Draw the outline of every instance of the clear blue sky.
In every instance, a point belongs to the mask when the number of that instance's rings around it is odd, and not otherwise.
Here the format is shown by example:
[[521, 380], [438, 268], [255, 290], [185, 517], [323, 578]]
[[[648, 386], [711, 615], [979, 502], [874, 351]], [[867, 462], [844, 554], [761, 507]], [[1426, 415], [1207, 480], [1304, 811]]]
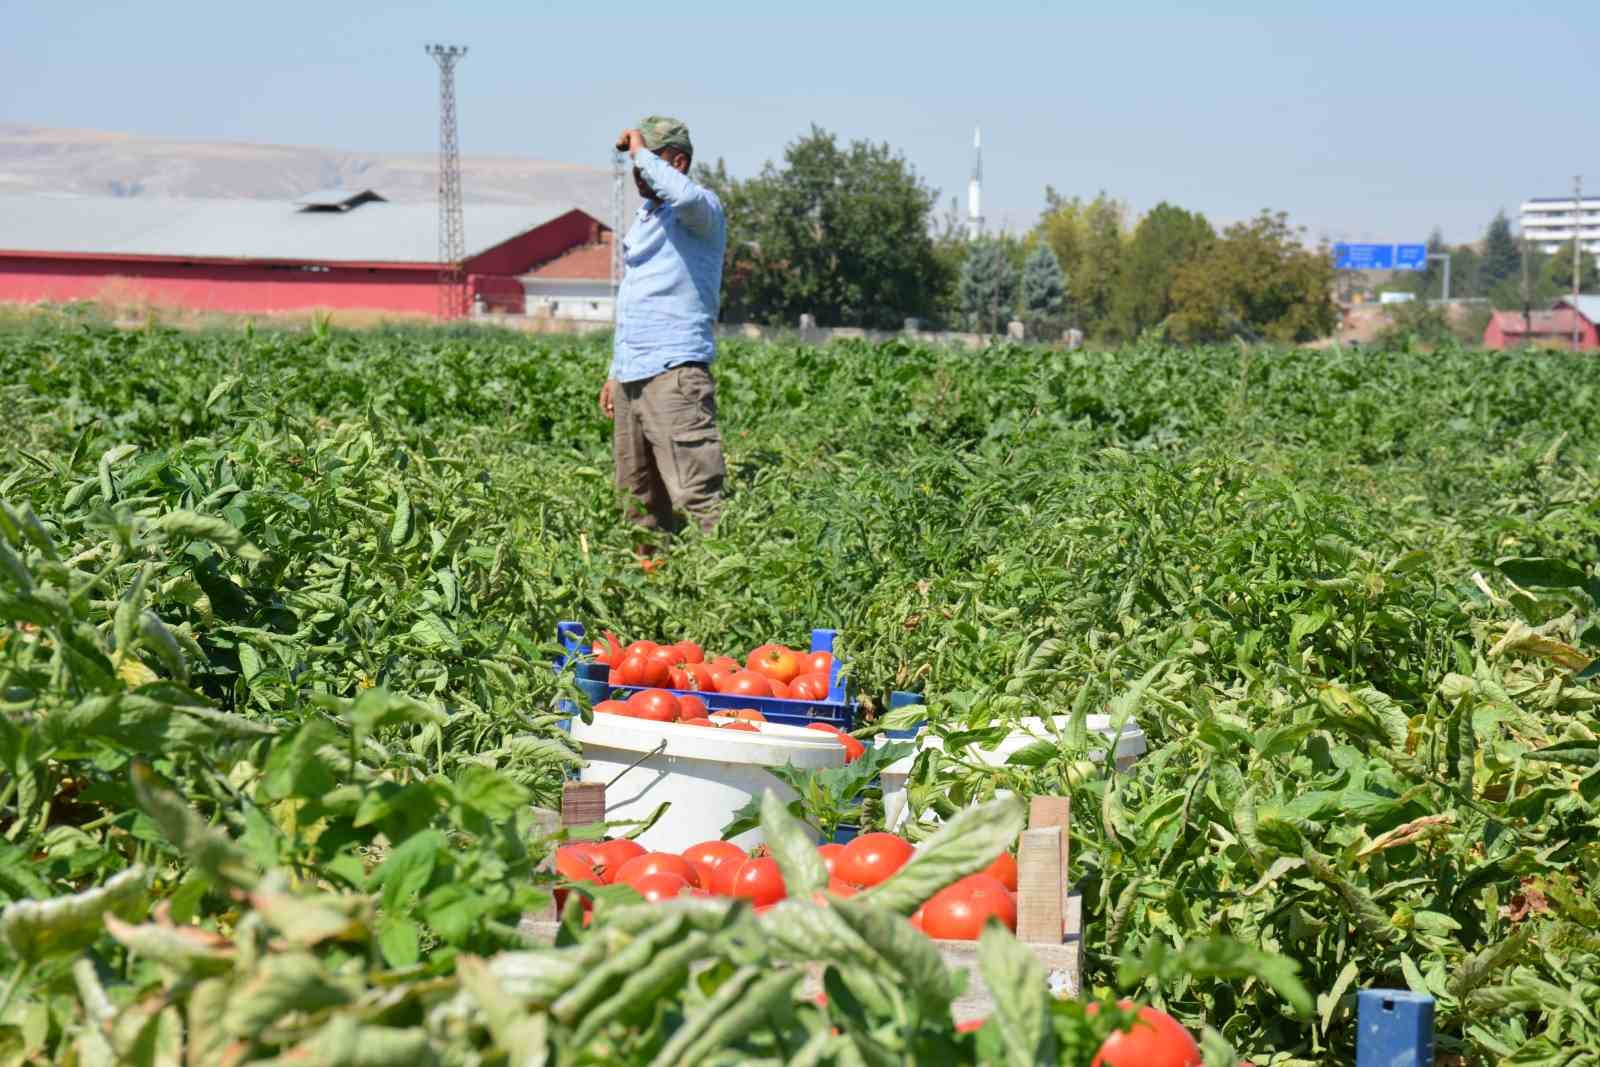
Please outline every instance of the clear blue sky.
[[1497, 208], [1513, 213], [1524, 196], [1565, 194], [1579, 171], [1600, 191], [1596, 146], [1597, 0], [1246, 2], [975, 0], [969, 3], [803, 2], [556, 3], [166, 2], [0, 0], [0, 120], [198, 138], [320, 145], [358, 150], [430, 150], [435, 144], [436, 77], [421, 45], [434, 40], [471, 46], [458, 76], [463, 151], [604, 164], [610, 138], [642, 112], [675, 113], [689, 122], [702, 158], [724, 157], [735, 174], [750, 175], [813, 122], [842, 136], [886, 141], [902, 151], [946, 202], [965, 191], [973, 124], [984, 126], [986, 214], [1015, 232], [1033, 224], [1048, 184], [1071, 196], [1106, 190], [1141, 212], [1164, 198], [1226, 223], [1265, 207], [1286, 210], [1316, 238], [1419, 240], [1437, 223], [1452, 242], [1476, 238]]

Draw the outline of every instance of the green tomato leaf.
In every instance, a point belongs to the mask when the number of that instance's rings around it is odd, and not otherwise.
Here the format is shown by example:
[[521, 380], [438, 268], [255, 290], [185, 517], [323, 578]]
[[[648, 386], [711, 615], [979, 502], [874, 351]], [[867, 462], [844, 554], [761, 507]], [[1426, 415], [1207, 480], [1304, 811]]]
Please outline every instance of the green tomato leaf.
[[779, 867], [790, 897], [803, 898], [828, 883], [827, 869], [805, 824], [793, 816], [775, 792], [768, 790], [763, 795], [761, 803], [761, 824], [766, 844]]

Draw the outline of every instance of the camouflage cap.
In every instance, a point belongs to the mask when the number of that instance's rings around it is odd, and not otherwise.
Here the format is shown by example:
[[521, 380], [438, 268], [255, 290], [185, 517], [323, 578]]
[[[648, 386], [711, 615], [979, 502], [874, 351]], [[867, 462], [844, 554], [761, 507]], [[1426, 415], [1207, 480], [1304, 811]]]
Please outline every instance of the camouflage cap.
[[690, 155], [694, 153], [687, 126], [678, 119], [661, 116], [650, 116], [641, 120], [638, 127], [642, 135], [645, 147], [653, 151], [658, 151], [664, 148], [674, 148]]

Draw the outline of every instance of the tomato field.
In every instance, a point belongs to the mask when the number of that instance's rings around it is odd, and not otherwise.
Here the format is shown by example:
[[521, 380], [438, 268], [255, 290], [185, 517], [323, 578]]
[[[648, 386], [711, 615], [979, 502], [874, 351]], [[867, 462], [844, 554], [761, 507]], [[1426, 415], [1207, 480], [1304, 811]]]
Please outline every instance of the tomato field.
[[[1208, 1064], [1353, 1064], [1355, 992], [1377, 986], [1430, 992], [1446, 1063], [1600, 1064], [1600, 691], [1591, 680], [1600, 585], [1600, 398], [1585, 365], [1558, 355], [1139, 345], [1109, 352], [727, 342], [716, 368], [730, 487], [718, 533], [686, 535], [646, 574], [611, 493], [609, 429], [595, 406], [607, 345], [473, 330], [178, 333], [41, 319], [0, 334], [0, 982], [0, 1064], [1087, 1063], [1129, 1012], [1050, 1000], [1024, 949], [990, 924], [980, 945], [987, 980], [1015, 995], [974, 1033], [950, 1025], [951, 979], [900, 915], [995, 860], [1023, 825], [1014, 795], [1070, 794], [1072, 878], [1084, 898], [1086, 1000], [1153, 1003], [1194, 1032]], [[869, 751], [876, 731], [925, 718], [944, 748], [919, 758], [906, 790], [922, 849], [893, 877], [833, 906], [790, 900], [763, 914], [727, 898], [644, 904], [623, 885], [595, 889], [592, 926], [572, 906], [556, 946], [526, 944], [516, 925], [555, 885], [532, 808], [554, 806], [579, 759], [553, 708], [578, 690], [550, 669], [558, 620], [738, 653], [835, 627]], [[798, 811], [756, 811], [789, 889], [828, 880], [796, 819], [874, 829], [882, 809], [822, 790]], [[1150, 747], [1125, 775], [1088, 760], [1087, 712], [1136, 719]], [[964, 757], [1021, 716], [1074, 714], [1059, 743], [1029, 746], [1000, 768]], [[801, 963], [824, 965], [826, 998], [800, 997]], [[890, 690], [918, 690], [927, 703], [887, 713]]]

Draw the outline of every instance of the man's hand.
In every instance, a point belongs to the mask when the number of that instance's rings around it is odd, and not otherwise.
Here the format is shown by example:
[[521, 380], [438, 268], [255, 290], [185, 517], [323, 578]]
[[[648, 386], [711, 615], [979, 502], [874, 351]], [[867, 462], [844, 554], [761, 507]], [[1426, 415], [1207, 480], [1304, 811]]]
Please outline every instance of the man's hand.
[[614, 408], [613, 391], [616, 384], [614, 380], [607, 380], [600, 391], [598, 403], [602, 414], [608, 419], [614, 419]]
[[644, 147], [644, 141], [641, 131], [635, 128], [630, 128], [620, 134], [614, 146], [616, 151], [622, 152], [635, 153]]

